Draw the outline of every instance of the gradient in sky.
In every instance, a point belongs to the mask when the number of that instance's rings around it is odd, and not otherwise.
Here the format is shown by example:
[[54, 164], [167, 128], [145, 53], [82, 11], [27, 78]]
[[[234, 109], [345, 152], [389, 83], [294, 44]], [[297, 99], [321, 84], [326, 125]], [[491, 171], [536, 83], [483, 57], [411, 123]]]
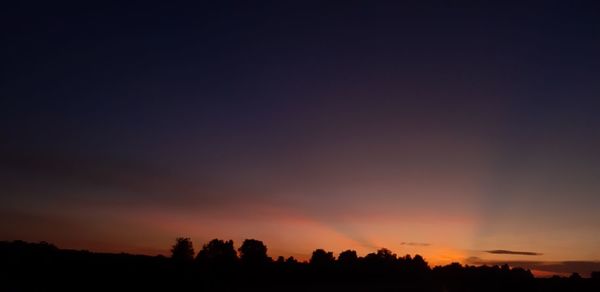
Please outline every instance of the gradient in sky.
[[264, 240], [271, 256], [286, 255], [305, 259], [317, 247], [339, 252], [350, 247], [363, 255], [385, 246], [399, 254], [423, 254], [433, 265], [456, 261], [472, 264], [507, 262], [545, 272], [587, 272], [600, 269], [600, 56], [600, 4], [595, 1], [561, 1], [474, 3], [413, 1], [389, 2], [332, 1], [200, 2], [193, 4], [87, 2], [63, 4], [27, 2], [2, 8], [2, 77], [0, 81], [0, 240], [49, 241], [66, 248], [166, 254], [175, 237], [191, 236], [197, 247], [213, 238], [233, 239], [238, 245], [245, 237]]

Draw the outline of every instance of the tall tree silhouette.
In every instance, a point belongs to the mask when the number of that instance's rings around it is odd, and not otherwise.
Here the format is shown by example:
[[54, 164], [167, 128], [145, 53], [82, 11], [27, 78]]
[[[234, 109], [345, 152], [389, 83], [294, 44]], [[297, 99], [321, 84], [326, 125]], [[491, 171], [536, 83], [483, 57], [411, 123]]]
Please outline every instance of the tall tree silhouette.
[[176, 243], [172, 246], [171, 251], [171, 258], [175, 261], [181, 263], [192, 262], [194, 258], [194, 254], [195, 254], [192, 242], [190, 238], [185, 238], [181, 237], [176, 239]]
[[246, 239], [238, 250], [240, 254], [240, 258], [243, 264], [251, 266], [259, 266], [264, 265], [271, 262], [271, 258], [267, 254], [267, 248], [262, 241], [257, 240], [253, 239]]

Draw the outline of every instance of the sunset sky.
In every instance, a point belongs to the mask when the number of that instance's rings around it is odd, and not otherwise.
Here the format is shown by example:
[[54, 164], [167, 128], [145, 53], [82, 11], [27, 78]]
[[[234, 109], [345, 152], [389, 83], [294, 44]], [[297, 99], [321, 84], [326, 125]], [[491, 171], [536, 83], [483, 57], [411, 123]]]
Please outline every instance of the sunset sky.
[[176, 236], [191, 237], [197, 250], [211, 238], [233, 239], [237, 246], [247, 237], [265, 241], [272, 257], [283, 255], [306, 259], [316, 247], [338, 252], [354, 248], [361, 256], [385, 246], [400, 255], [420, 253], [433, 265], [456, 261], [466, 264], [511, 263], [543, 272], [561, 273], [600, 271], [600, 3], [596, 1], [554, 1], [472, 4], [449, 1], [445, 4], [423, 1], [376, 2], [370, 1], [284, 1], [200, 2], [193, 5], [156, 5], [145, 0], [134, 4], [81, 3], [68, 5], [28, 2], [2, 8], [2, 75], [0, 79], [0, 240], [48, 241], [64, 248], [166, 255]]

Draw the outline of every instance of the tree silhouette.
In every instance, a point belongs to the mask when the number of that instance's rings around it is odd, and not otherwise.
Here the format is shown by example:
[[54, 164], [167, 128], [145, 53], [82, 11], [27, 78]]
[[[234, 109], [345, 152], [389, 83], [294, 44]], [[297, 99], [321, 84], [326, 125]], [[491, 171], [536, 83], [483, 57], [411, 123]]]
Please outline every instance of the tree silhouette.
[[372, 265], [376, 265], [387, 264], [385, 265], [393, 264], [397, 259], [397, 255], [395, 254], [390, 250], [386, 248], [381, 248], [375, 253], [371, 253], [366, 256], [365, 257], [365, 261], [370, 264]]
[[181, 263], [192, 262], [194, 258], [194, 254], [195, 254], [192, 242], [189, 238], [185, 238], [181, 237], [176, 239], [176, 243], [172, 246], [171, 251], [171, 258], [175, 261]]
[[238, 259], [237, 254], [234, 248], [233, 240], [224, 241], [219, 239], [212, 239], [209, 243], [205, 244], [198, 254], [196, 258], [198, 262], [204, 265], [217, 266], [223, 267], [232, 265], [236, 263]]
[[382, 248], [378, 250], [376, 254], [379, 259], [386, 261], [395, 261], [397, 258], [396, 254], [395, 254], [390, 250], [386, 248]]
[[341, 252], [338, 257], [338, 263], [342, 264], [342, 265], [346, 266], [354, 264], [358, 261], [358, 257], [356, 251], [352, 250], [348, 250]]
[[334, 255], [333, 257], [333, 252], [328, 252], [322, 249], [316, 249], [315, 252], [314, 250], [310, 259], [310, 264], [316, 266], [325, 266], [333, 264], [335, 260]]
[[[421, 255], [398, 257], [389, 250], [381, 249], [363, 258], [358, 257], [355, 251], [349, 250], [342, 252], [336, 262], [332, 253], [321, 249], [314, 250], [310, 263], [296, 261], [291, 256], [287, 259], [280, 257], [276, 263], [268, 262], [265, 267], [245, 269], [238, 262], [254, 258], [265, 259], [266, 247], [259, 240], [249, 240], [239, 248], [243, 259], [238, 261], [233, 242], [215, 239], [205, 244], [198, 254], [199, 265], [173, 265], [173, 260], [161, 256], [97, 253], [88, 251], [62, 250], [46, 243], [27, 243], [22, 241], [0, 242], [0, 291], [77, 291], [93, 282], [93, 291], [105, 291], [113, 289], [132, 291], [166, 291], [177, 290], [212, 291], [386, 291], [455, 292], [480, 291], [498, 292], [503, 291], [564, 291], [593, 292], [600, 291], [599, 272], [593, 272], [590, 280], [574, 272], [571, 277], [557, 276], [543, 279], [535, 278], [529, 270], [507, 265], [481, 266], [472, 266], [455, 263], [430, 269]], [[173, 259], [183, 258], [189, 261], [192, 248], [190, 238], [178, 238], [172, 249]], [[341, 263], [350, 263], [356, 261], [356, 265], [346, 265]]]
[[264, 265], [272, 261], [270, 257], [267, 256], [267, 248], [262, 241], [257, 240], [253, 239], [246, 239], [238, 250], [240, 254], [240, 258], [243, 264], [251, 266], [255, 266]]
[[289, 257], [284, 261], [288, 264], [298, 264], [298, 261], [292, 256]]
[[411, 265], [413, 269], [417, 270], [421, 272], [424, 271], [429, 270], [429, 266], [428, 264], [421, 255], [418, 254], [413, 257]]

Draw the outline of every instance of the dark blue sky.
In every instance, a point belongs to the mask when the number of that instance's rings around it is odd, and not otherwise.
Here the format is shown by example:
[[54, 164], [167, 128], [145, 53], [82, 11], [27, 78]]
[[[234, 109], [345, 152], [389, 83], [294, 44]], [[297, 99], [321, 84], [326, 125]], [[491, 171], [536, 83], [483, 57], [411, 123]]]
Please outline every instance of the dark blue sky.
[[6, 4], [1, 13], [3, 66], [0, 81], [0, 200], [0, 239], [50, 240], [71, 247], [150, 252], [167, 248], [172, 237], [185, 233], [197, 238], [261, 236], [280, 254], [303, 253], [317, 245], [335, 249], [346, 244], [361, 251], [380, 246], [407, 248], [402, 242], [426, 242], [419, 251], [439, 262], [479, 257], [482, 250], [499, 249], [529, 250], [544, 254], [542, 261], [599, 260], [600, 228], [599, 222], [600, 122], [597, 100], [600, 96], [600, 4], [594, 1], [531, 1], [484, 3], [393, 1], [292, 1], [165, 3], [143, 1], [132, 3], [31, 3]]

